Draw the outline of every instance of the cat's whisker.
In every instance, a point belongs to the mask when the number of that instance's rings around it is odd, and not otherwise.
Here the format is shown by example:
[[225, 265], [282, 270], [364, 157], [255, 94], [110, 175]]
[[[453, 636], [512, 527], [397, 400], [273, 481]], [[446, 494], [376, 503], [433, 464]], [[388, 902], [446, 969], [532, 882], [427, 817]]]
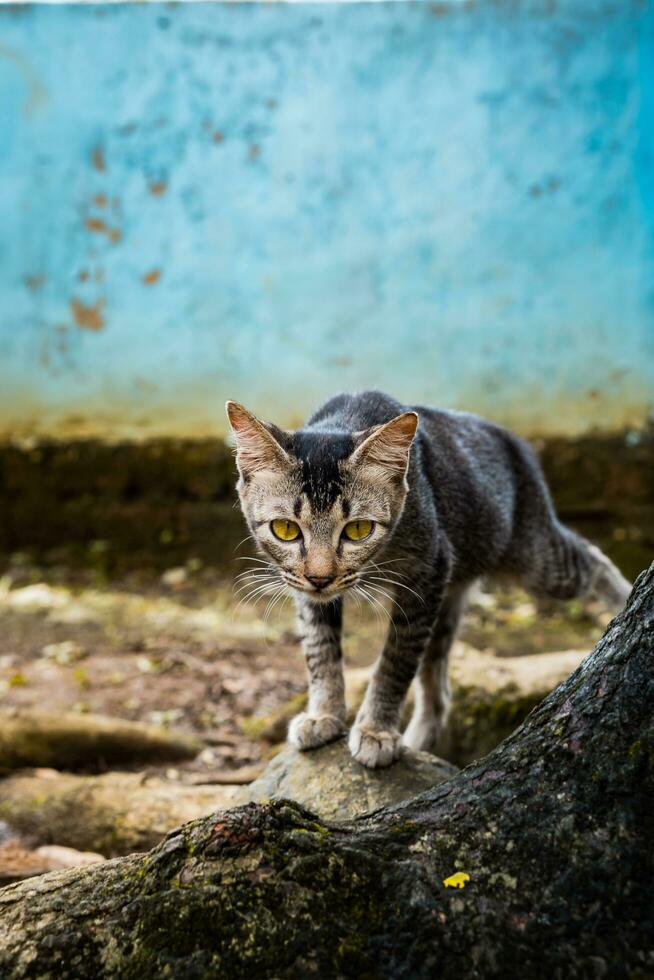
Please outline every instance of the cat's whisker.
[[357, 611], [361, 613], [362, 607], [361, 600], [357, 592], [355, 586], [351, 591], [352, 598], [356, 601], [357, 607]]
[[[406, 559], [401, 558], [399, 559], [391, 559], [378, 563], [372, 560], [369, 561], [369, 565], [373, 567], [376, 571], [381, 571], [383, 567], [393, 564], [399, 561], [402, 562]], [[387, 569], [389, 572], [402, 578], [406, 577], [403, 573], [396, 569]]]
[[235, 578], [238, 578], [248, 574], [251, 574], [256, 572], [261, 573], [265, 573], [270, 570], [273, 570], [274, 566], [270, 566], [270, 569], [265, 567], [255, 566], [253, 568], [249, 568], [239, 573]]
[[268, 595], [278, 587], [278, 583], [271, 583], [259, 586], [250, 593], [244, 596], [239, 602], [234, 611], [234, 616], [243, 603], [248, 604], [253, 601], [266, 595]]
[[393, 564], [399, 563], [403, 563], [407, 560], [404, 558], [398, 558], [394, 559], [387, 559], [380, 562], [375, 561], [374, 559], [370, 559], [369, 563], [378, 568], [384, 567]]
[[381, 622], [379, 611], [372, 603], [369, 596], [363, 590], [358, 584], [353, 590], [353, 594], [361, 597], [365, 600], [366, 604], [372, 608], [376, 615], [377, 620]]
[[250, 556], [237, 556], [232, 560], [237, 561], [249, 561], [261, 564], [270, 566], [271, 567], [275, 567], [273, 563], [269, 561], [254, 557]]
[[263, 594], [278, 586], [277, 582], [270, 581], [253, 586], [249, 586], [251, 591], [248, 593], [240, 600], [239, 605], [243, 602], [246, 602], [260, 592]]
[[285, 586], [282, 586], [273, 596], [269, 601], [263, 616], [264, 621], [268, 621], [276, 605], [283, 599], [288, 598], [287, 590]]
[[398, 610], [403, 616], [408, 626], [409, 622], [408, 617], [404, 609], [393, 595], [378, 586], [373, 585], [370, 581], [366, 581], [367, 588], [374, 590], [375, 593], [385, 596]]
[[269, 581], [252, 583], [248, 583], [241, 589], [240, 589], [234, 593], [234, 597], [237, 598], [243, 593], [247, 593], [249, 589], [262, 588], [265, 586], [269, 586], [278, 585], [277, 581]]
[[241, 573], [234, 578], [234, 582], [238, 582], [238, 581], [247, 577], [257, 576], [259, 577], [271, 574], [272, 570], [269, 571], [265, 569], [249, 569]]
[[277, 577], [270, 574], [266, 574], [263, 576], [257, 576], [240, 583], [233, 591], [235, 596], [241, 592], [255, 585], [278, 583], [279, 581]]
[[396, 636], [397, 634], [397, 630], [394, 622], [388, 611], [380, 600], [376, 598], [376, 596], [370, 594], [362, 585], [358, 585], [357, 587], [368, 600], [373, 607], [381, 611], [388, 621], [393, 627]]
[[376, 576], [370, 575], [367, 581], [382, 582], [380, 583], [402, 588], [414, 595], [424, 606], [425, 602], [422, 596], [408, 586], [400, 582], [395, 581], [386, 577]]
[[234, 547], [233, 552], [234, 554], [240, 548], [241, 548], [244, 543], [249, 540], [251, 540], [250, 535], [248, 534]]

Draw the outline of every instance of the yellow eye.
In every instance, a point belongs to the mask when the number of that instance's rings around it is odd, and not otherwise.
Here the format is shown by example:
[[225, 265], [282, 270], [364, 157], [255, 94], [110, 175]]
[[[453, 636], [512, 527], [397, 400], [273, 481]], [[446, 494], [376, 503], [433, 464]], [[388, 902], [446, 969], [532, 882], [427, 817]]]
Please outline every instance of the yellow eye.
[[359, 541], [369, 536], [373, 528], [373, 523], [369, 520], [357, 520], [352, 521], [345, 525], [343, 532], [344, 536], [349, 540], [354, 541]]
[[274, 535], [280, 540], [289, 542], [298, 539], [301, 535], [301, 531], [299, 525], [293, 521], [285, 519], [274, 519], [271, 524], [271, 528]]

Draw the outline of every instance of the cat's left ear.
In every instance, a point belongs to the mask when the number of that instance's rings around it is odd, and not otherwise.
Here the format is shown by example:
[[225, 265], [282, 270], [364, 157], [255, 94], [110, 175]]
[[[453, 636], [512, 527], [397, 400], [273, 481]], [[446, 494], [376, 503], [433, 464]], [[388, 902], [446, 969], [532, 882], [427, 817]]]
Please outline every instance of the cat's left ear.
[[236, 443], [236, 452], [237, 465], [242, 477], [247, 480], [256, 473], [282, 470], [290, 466], [290, 459], [269, 428], [241, 405], [229, 400], [226, 404], [226, 410]]
[[417, 413], [410, 411], [402, 414], [382, 425], [362, 433], [362, 441], [352, 454], [349, 461], [351, 466], [368, 466], [377, 468], [380, 476], [397, 480], [405, 475], [408, 465], [410, 448], [417, 430], [419, 419]]

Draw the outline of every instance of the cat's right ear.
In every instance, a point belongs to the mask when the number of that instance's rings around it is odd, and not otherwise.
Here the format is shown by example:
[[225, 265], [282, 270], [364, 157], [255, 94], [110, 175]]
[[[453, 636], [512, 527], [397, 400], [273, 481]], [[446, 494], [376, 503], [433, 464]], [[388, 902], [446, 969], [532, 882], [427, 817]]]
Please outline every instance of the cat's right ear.
[[236, 443], [236, 461], [241, 476], [247, 480], [255, 474], [267, 471], [277, 471], [288, 468], [290, 460], [287, 454], [271, 432], [262, 422], [240, 404], [232, 401], [226, 401], [226, 410]]

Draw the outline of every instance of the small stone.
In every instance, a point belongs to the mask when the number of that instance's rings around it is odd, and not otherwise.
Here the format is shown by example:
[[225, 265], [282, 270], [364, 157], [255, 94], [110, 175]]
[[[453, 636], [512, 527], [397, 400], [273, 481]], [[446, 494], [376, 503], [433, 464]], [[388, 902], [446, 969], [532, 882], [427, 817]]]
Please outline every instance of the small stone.
[[87, 655], [85, 649], [73, 641], [68, 640], [58, 643], [54, 643], [48, 644], [43, 647], [41, 652], [42, 656], [52, 660], [58, 664], [64, 666], [82, 659]]
[[351, 758], [346, 740], [342, 739], [316, 750], [301, 752], [288, 745], [272, 760], [259, 778], [237, 795], [236, 804], [277, 799], [289, 799], [299, 803], [323, 819], [334, 821], [349, 820], [410, 798], [451, 778], [458, 771], [456, 767], [427, 753], [402, 749], [399, 760], [387, 769], [369, 770]]
[[188, 569], [180, 566], [171, 568], [164, 572], [161, 578], [162, 583], [167, 587], [172, 589], [176, 589], [182, 586], [187, 582], [189, 575]]

